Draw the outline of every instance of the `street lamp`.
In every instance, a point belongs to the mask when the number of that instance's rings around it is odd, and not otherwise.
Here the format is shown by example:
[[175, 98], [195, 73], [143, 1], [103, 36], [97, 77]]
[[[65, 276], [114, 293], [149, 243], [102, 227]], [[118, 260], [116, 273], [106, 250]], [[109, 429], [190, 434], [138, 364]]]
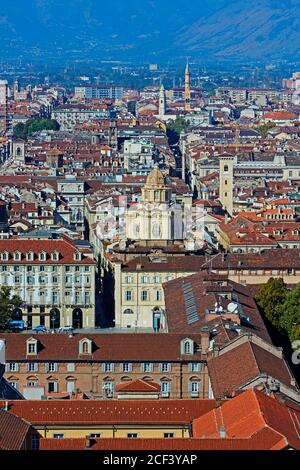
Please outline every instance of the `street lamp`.
[[53, 313], [51, 317], [52, 323], [52, 334], [56, 333], [55, 332], [54, 326], [55, 322], [55, 316]]

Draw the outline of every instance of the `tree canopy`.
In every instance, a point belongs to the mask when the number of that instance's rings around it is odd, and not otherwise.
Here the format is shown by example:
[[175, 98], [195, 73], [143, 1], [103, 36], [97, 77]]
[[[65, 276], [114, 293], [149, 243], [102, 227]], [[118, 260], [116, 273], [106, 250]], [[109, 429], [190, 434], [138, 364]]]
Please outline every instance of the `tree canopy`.
[[260, 288], [256, 296], [256, 300], [266, 317], [277, 330], [287, 335], [291, 343], [297, 340], [300, 340], [300, 284], [293, 290], [288, 290], [283, 281], [283, 279], [276, 279], [272, 278]]
[[276, 127], [276, 124], [271, 122], [260, 125], [254, 129], [264, 138], [266, 138], [268, 133], [272, 128]]
[[173, 122], [168, 124], [167, 129], [167, 134], [169, 141], [169, 145], [174, 145], [178, 143], [180, 136], [181, 132], [186, 129], [189, 125], [189, 122], [185, 121], [183, 118], [179, 117]]
[[11, 294], [11, 288], [7, 286], [2, 286], [0, 290], [0, 331], [3, 331], [7, 329], [7, 325], [8, 321], [12, 319], [15, 308], [20, 308], [23, 303], [22, 299], [19, 296]]
[[298, 340], [300, 340], [300, 283], [295, 289], [288, 293], [285, 301], [282, 306], [281, 326], [287, 333], [291, 342]]
[[288, 294], [288, 290], [284, 283], [283, 279], [279, 279], [271, 278], [268, 282], [261, 287], [260, 288], [256, 296], [256, 300], [259, 306], [263, 311], [266, 317], [271, 323], [275, 328], [280, 329], [281, 328], [282, 306], [286, 299]]
[[28, 136], [29, 137], [36, 132], [39, 132], [43, 130], [52, 130], [56, 131], [60, 129], [59, 123], [55, 120], [51, 119], [38, 119], [36, 120], [30, 120], [25, 123], [21, 123], [17, 124], [14, 128], [14, 136], [18, 139], [27, 140]]

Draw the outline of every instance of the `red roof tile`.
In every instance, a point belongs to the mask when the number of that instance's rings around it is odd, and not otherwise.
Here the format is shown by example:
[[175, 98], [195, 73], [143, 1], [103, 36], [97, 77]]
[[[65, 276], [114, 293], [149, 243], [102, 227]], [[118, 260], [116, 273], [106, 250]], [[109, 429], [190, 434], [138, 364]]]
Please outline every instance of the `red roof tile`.
[[[91, 446], [89, 450], [94, 450], [98, 451], [103, 450], [133, 451], [137, 450], [162, 451], [189, 451], [214, 450], [218, 451], [223, 450], [229, 451], [236, 450], [280, 450], [286, 447], [286, 440], [270, 429], [265, 428], [250, 439], [226, 439], [222, 438], [206, 439], [191, 438], [163, 439], [125, 439], [121, 438], [109, 439], [104, 438], [98, 439], [91, 439]], [[49, 451], [86, 450], [86, 439], [78, 438], [68, 439], [42, 439], [40, 442], [40, 450], [45, 451]]]
[[144, 380], [139, 379], [139, 380], [132, 381], [116, 385], [116, 391], [119, 392], [147, 392], [151, 393], [156, 392], [160, 392], [161, 388], [159, 384], [152, 382], [147, 382]]
[[20, 450], [23, 445], [30, 428], [30, 424], [19, 418], [5, 411], [0, 410], [0, 450]]
[[270, 352], [271, 347], [264, 349], [253, 342], [249, 340], [240, 344], [238, 341], [236, 347], [230, 346], [225, 347], [223, 353], [216, 357], [210, 357], [208, 360], [208, 367], [211, 383], [215, 397], [224, 397], [234, 391], [238, 390], [256, 377], [264, 374], [291, 388], [295, 388], [292, 385], [292, 376], [285, 360], [274, 353]]
[[[12, 334], [0, 334], [0, 338], [6, 340], [6, 359], [9, 361], [23, 361], [28, 360], [26, 353], [26, 340], [32, 337], [37, 339], [39, 344], [38, 355], [34, 358], [43, 361], [72, 361], [88, 360], [87, 358], [79, 355], [79, 341], [86, 338], [91, 340], [93, 344], [92, 351], [92, 355], [87, 357], [89, 361], [94, 361], [105, 362], [109, 361], [116, 362], [134, 362], [138, 361], [145, 362], [174, 362], [186, 360], [186, 356], [181, 356], [180, 341], [186, 338], [186, 334], [129, 334], [118, 334], [75, 334], [72, 338], [65, 334], [37, 334], [31, 335], [10, 333]], [[194, 355], [189, 357], [189, 362], [198, 361], [202, 359], [201, 348], [201, 338], [200, 334], [193, 334], [188, 336], [194, 341], [198, 348]]]
[[222, 428], [228, 438], [251, 438], [267, 427], [279, 435], [279, 440], [284, 440], [295, 449], [300, 449], [300, 409], [292, 409], [288, 406], [281, 404], [274, 398], [269, 397], [262, 392], [251, 388], [235, 398], [224, 403], [219, 407], [193, 421], [193, 437], [218, 438]]
[[[88, 400], [67, 401], [63, 400], [59, 401], [55, 400], [47, 401], [29, 401], [22, 400], [18, 401], [8, 401], [9, 413], [10, 413], [26, 420], [34, 425], [43, 424], [112, 424], [156, 424], [182, 424], [187, 425], [192, 422], [195, 418], [202, 415], [215, 408], [216, 404], [215, 400], [113, 400], [96, 401]], [[0, 406], [4, 406], [4, 402], [0, 402]]]

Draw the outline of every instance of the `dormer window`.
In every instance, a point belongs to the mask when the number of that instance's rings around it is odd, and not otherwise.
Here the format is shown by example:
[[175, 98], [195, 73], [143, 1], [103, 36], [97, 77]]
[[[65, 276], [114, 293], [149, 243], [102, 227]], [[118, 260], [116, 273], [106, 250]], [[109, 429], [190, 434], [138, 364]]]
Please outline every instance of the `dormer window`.
[[34, 253], [30, 251], [30, 252], [27, 253], [26, 257], [28, 261], [34, 261]]
[[59, 253], [56, 251], [52, 253], [51, 256], [52, 261], [59, 261]]
[[30, 339], [26, 341], [27, 349], [27, 355], [37, 355], [37, 340], [33, 338]]
[[9, 253], [6, 251], [1, 254], [1, 259], [4, 261], [8, 261], [9, 259]]
[[14, 260], [16, 261], [20, 261], [21, 259], [21, 253], [17, 251], [17, 252], [14, 253]]
[[46, 261], [47, 257], [47, 254], [45, 252], [41, 252], [39, 255], [39, 260], [42, 261]]
[[74, 260], [76, 261], [80, 261], [82, 258], [82, 254], [80, 252], [76, 252], [74, 255]]
[[189, 340], [188, 338], [181, 341], [181, 354], [184, 355], [190, 355], [194, 353], [194, 343], [190, 338]]
[[92, 341], [86, 338], [84, 339], [82, 339], [79, 343], [79, 354], [82, 355], [91, 355], [92, 353]]

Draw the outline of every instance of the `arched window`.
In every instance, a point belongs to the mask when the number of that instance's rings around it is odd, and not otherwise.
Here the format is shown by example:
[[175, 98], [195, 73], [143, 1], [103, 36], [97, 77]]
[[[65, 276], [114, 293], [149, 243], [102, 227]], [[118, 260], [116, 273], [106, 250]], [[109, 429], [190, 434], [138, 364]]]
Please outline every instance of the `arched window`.
[[9, 255], [7, 251], [3, 252], [1, 256], [3, 261], [7, 261], [9, 259]]
[[31, 251], [27, 253], [26, 257], [28, 261], [33, 261], [34, 259], [34, 253]]
[[225, 165], [224, 168], [224, 172], [228, 172], [229, 170], [229, 169], [228, 165]]
[[42, 261], [46, 261], [47, 256], [45, 252], [41, 252], [39, 255], [39, 260]]
[[181, 341], [181, 354], [184, 355], [192, 355], [194, 352], [194, 344], [192, 340], [188, 338], [187, 338]]
[[51, 258], [53, 261], [59, 261], [59, 253], [56, 251], [52, 253]]
[[133, 315], [134, 313], [132, 309], [127, 309], [122, 312], [126, 315]]
[[19, 261], [21, 260], [21, 253], [17, 251], [17, 252], [14, 253], [14, 260]]
[[82, 339], [79, 344], [79, 354], [85, 355], [92, 354], [92, 341], [86, 338], [84, 339]]

